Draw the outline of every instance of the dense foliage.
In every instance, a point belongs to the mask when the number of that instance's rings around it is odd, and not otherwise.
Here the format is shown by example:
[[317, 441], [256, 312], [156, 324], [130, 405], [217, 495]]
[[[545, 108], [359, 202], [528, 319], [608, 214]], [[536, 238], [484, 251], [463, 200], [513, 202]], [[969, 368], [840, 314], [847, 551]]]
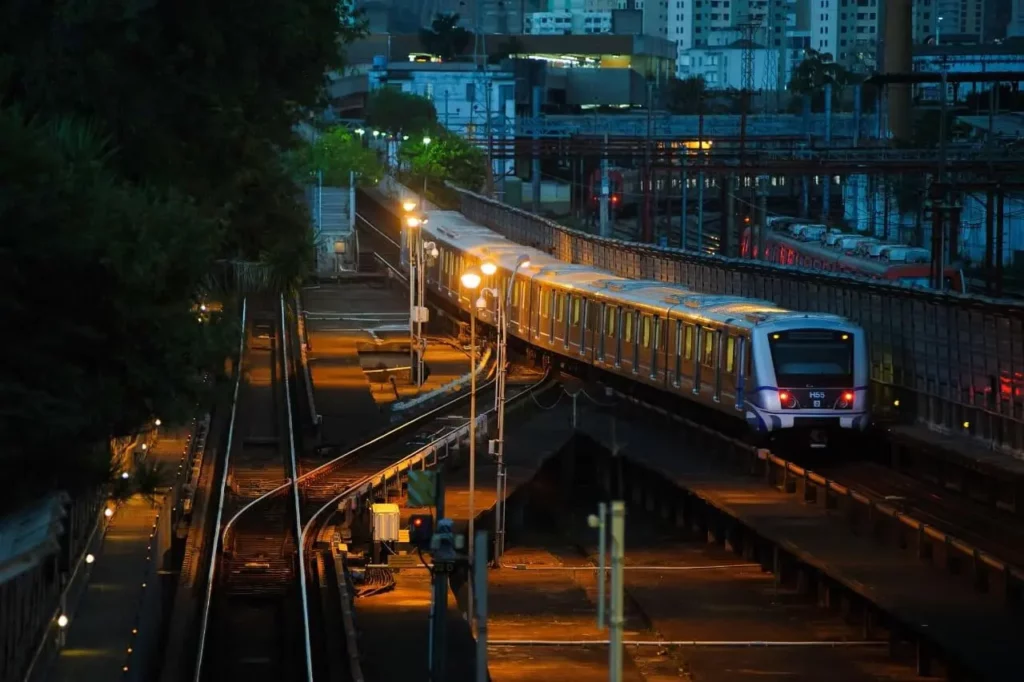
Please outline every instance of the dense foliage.
[[399, 152], [399, 160], [406, 164], [413, 175], [419, 178], [426, 177], [431, 184], [439, 189], [446, 181], [463, 188], [478, 191], [482, 188], [486, 180], [487, 170], [487, 162], [484, 152], [461, 136], [443, 131], [433, 138], [429, 144], [424, 144], [421, 137], [412, 137], [403, 144]]
[[365, 122], [369, 128], [394, 134], [403, 133], [411, 135], [437, 132], [439, 128], [436, 109], [430, 99], [389, 87], [385, 87], [374, 91], [368, 98], [366, 107]]
[[[213, 320], [198, 322], [194, 306], [211, 282], [237, 284], [239, 268], [271, 273], [262, 280], [276, 287], [294, 284], [313, 260], [308, 216], [285, 156], [298, 146], [296, 124], [321, 103], [326, 71], [340, 67], [341, 44], [362, 33], [360, 23], [336, 0], [269, 0], [256, 6], [236, 0], [215, 3], [161, 0], [141, 4], [122, 0], [9, 2], [0, 29], [0, 235], [5, 334], [0, 385], [0, 481], [17, 481], [16, 492], [24, 499], [55, 485], [90, 482], [80, 472], [105, 469], [108, 441], [132, 436], [159, 415], [165, 420], [194, 404], [202, 372], [215, 366], [234, 330]], [[19, 498], [8, 493], [3, 502], [13, 505]]]
[[356, 173], [358, 184], [375, 185], [380, 181], [384, 170], [376, 153], [366, 145], [361, 137], [344, 127], [339, 126], [331, 128], [316, 136], [316, 139], [302, 146], [289, 155], [293, 174], [298, 182], [306, 183], [314, 178], [319, 171], [322, 175], [321, 180], [325, 186], [348, 186], [350, 182], [350, 173]]

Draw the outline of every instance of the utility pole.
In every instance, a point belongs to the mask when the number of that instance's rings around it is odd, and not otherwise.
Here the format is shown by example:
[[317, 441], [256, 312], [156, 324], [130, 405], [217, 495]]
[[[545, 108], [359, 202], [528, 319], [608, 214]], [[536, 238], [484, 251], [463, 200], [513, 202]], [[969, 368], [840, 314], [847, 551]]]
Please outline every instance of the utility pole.
[[[476, 592], [477, 625], [476, 644], [476, 682], [488, 682], [487, 641], [488, 637], [487, 618], [487, 554], [485, 550], [474, 555], [474, 581], [472, 587]], [[487, 548], [487, 531], [479, 531], [476, 535], [476, 548]]]
[[701, 97], [699, 118], [698, 123], [698, 151], [700, 163], [700, 169], [698, 173], [697, 244], [696, 248], [698, 253], [703, 253], [704, 249], [703, 244], [703, 231], [705, 176], [703, 168], [705, 164], [705, 151], [703, 147], [704, 137], [704, 126], [703, 97]]
[[604, 139], [603, 152], [601, 162], [601, 184], [600, 207], [600, 236], [605, 237], [610, 237], [609, 218], [609, 200], [610, 182], [608, 170], [608, 158], [607, 154], [608, 136], [605, 132]]
[[444, 518], [445, 509], [444, 498], [443, 466], [439, 465], [436, 471], [435, 482], [435, 498], [437, 525], [435, 536], [436, 544], [432, 552], [432, 574], [433, 588], [431, 608], [430, 638], [428, 650], [428, 666], [431, 682], [446, 682], [446, 641], [448, 578], [448, 568], [455, 559], [454, 541], [451, 520]]
[[621, 501], [612, 501], [611, 506], [611, 598], [609, 663], [610, 671], [609, 682], [621, 682], [623, 673], [624, 609], [624, 585], [623, 576], [625, 545], [625, 503]]
[[765, 252], [766, 244], [767, 220], [767, 186], [768, 176], [764, 175], [757, 176], [757, 214], [751, 226], [751, 248], [754, 245], [753, 236], [753, 231], [756, 225], [757, 235], [757, 251], [755, 256], [752, 248], [749, 256], [752, 258], [757, 258], [761, 260], [768, 260]]
[[484, 83], [486, 90], [485, 96], [486, 118], [485, 127], [487, 139], [487, 195], [492, 198], [494, 197], [494, 180], [493, 157], [492, 113], [491, 103], [492, 101], [492, 92], [493, 86], [490, 79], [485, 79]]
[[643, 188], [642, 221], [642, 243], [651, 243], [653, 239], [652, 212], [653, 173], [652, 162], [652, 152], [651, 147], [652, 139], [653, 89], [654, 83], [650, 81], [647, 84], [647, 125], [645, 141], [644, 166], [644, 171], [642, 175]]

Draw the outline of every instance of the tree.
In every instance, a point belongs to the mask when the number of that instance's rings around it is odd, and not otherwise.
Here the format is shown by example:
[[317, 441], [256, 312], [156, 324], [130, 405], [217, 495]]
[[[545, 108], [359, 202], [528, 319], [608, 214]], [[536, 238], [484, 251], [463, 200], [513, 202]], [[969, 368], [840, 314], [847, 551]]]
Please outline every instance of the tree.
[[350, 173], [355, 171], [361, 183], [375, 185], [379, 182], [383, 174], [383, 169], [374, 151], [364, 146], [362, 140], [351, 131], [344, 127], [338, 126], [319, 134], [315, 140], [288, 155], [288, 164], [294, 177], [301, 183], [309, 183], [318, 171], [323, 173], [322, 182], [328, 186], [348, 186], [350, 179]]
[[411, 139], [403, 144], [399, 151], [399, 158], [408, 163], [412, 173], [420, 178], [425, 177], [437, 186], [442, 186], [445, 181], [470, 190], [477, 191], [483, 186], [487, 173], [487, 164], [485, 156], [481, 150], [458, 135], [445, 131], [440, 133], [436, 139], [432, 138], [430, 144], [424, 144], [421, 139]]
[[855, 81], [852, 73], [843, 66], [835, 62], [831, 54], [819, 52], [808, 48], [805, 52], [806, 56], [794, 70], [788, 87], [793, 92], [811, 97], [812, 109], [823, 109], [824, 93], [826, 85], [832, 84], [832, 95], [834, 104], [838, 102], [844, 89]]
[[[299, 145], [293, 129], [308, 111], [323, 104], [325, 73], [342, 67], [341, 45], [363, 34], [365, 28], [345, 3], [334, 0], [267, 0], [256, 10], [241, 0], [226, 0], [217, 4], [153, 2], [140, 5], [90, 0], [72, 5], [51, 0], [14, 4], [0, 24], [0, 41], [9, 57], [8, 77], [0, 85], [0, 101], [18, 102], [29, 116], [73, 116], [89, 120], [112, 139], [111, 169], [133, 182], [174, 189], [193, 200], [200, 213], [224, 228], [218, 252], [225, 261], [267, 261], [270, 253], [297, 252], [308, 231], [308, 215], [297, 197], [294, 182], [281, 162], [281, 152]], [[293, 281], [301, 275], [304, 263], [279, 261], [281, 281]]]
[[428, 98], [389, 87], [382, 87], [372, 92], [367, 99], [365, 114], [366, 126], [393, 134], [404, 133], [411, 136], [434, 133], [438, 128], [437, 113], [432, 101]]
[[469, 31], [459, 25], [460, 16], [456, 14], [437, 14], [432, 22], [430, 29], [421, 29], [419, 35], [420, 43], [425, 51], [439, 57], [444, 61], [448, 61], [464, 52], [468, 45], [472, 35]]
[[685, 79], [672, 78], [668, 84], [666, 94], [666, 106], [673, 114], [698, 114], [706, 111], [705, 104], [708, 94], [706, 80], [701, 76], [693, 76]]
[[109, 442], [136, 433], [157, 415], [170, 423], [204, 396], [203, 374], [215, 371], [237, 337], [237, 326], [218, 317], [197, 319], [198, 297], [218, 245], [220, 229], [181, 193], [127, 183], [108, 167], [115, 155], [110, 142], [89, 126], [67, 118], [48, 123], [28, 120], [20, 111], [0, 108], [0, 185], [8, 189], [0, 200], [0, 268], [0, 315], [8, 330], [0, 342], [0, 443], [0, 481], [18, 481], [0, 497], [4, 504], [15, 505], [53, 488], [75, 489], [102, 482], [110, 462]]

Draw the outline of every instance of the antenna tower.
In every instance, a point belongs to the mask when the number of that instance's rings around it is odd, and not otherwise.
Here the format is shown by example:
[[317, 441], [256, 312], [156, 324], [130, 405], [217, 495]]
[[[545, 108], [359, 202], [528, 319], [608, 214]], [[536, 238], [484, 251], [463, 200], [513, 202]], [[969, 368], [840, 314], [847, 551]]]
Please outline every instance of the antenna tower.
[[754, 87], [754, 62], [753, 39], [756, 32], [761, 25], [763, 16], [748, 16], [748, 20], [737, 25], [740, 32], [743, 47], [742, 58], [741, 120], [740, 142], [742, 156], [745, 145], [746, 137], [747, 117], [750, 112], [750, 100]]

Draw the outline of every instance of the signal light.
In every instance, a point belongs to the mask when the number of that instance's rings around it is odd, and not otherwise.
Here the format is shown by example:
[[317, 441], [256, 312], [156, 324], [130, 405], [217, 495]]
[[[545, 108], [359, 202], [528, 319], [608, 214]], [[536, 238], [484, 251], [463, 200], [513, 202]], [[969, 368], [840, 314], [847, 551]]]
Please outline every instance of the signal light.
[[410, 543], [422, 551], [429, 551], [431, 542], [433, 534], [433, 517], [429, 514], [419, 514], [410, 517]]
[[854, 393], [849, 391], [843, 393], [843, 400], [848, 403], [852, 403], [854, 399]]

